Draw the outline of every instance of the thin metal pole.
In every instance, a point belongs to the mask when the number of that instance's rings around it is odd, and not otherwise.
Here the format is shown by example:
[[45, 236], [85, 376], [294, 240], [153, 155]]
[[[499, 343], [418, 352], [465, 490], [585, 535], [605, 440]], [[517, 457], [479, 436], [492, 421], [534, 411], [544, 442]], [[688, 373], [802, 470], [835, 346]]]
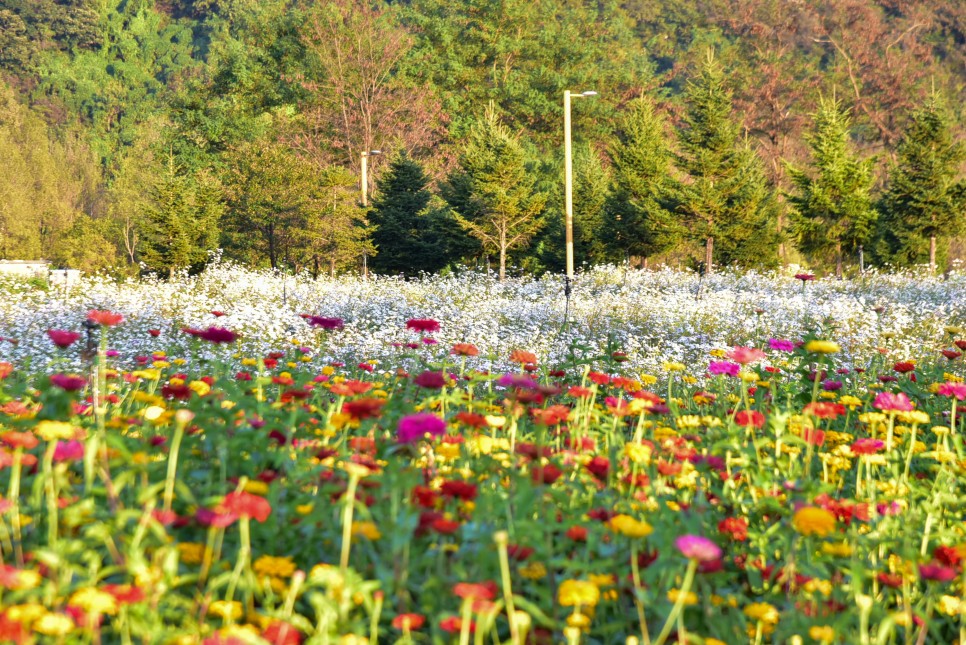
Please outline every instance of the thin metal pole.
[[568, 289], [574, 274], [573, 220], [573, 185], [571, 126], [571, 94], [570, 90], [564, 90], [564, 142], [565, 164], [565, 234], [566, 256], [566, 274]]
[[[368, 204], [368, 191], [367, 168], [368, 153], [364, 151], [361, 155], [361, 200], [363, 209], [367, 210]], [[367, 255], [367, 251], [363, 248], [362, 265], [363, 279], [368, 279]]]

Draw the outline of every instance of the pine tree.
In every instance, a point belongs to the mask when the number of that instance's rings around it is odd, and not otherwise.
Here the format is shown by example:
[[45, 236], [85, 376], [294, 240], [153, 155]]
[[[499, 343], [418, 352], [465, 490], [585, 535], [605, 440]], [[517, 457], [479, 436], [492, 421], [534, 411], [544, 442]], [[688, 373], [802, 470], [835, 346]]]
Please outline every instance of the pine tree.
[[151, 188], [151, 204], [139, 225], [141, 241], [140, 260], [150, 271], [171, 276], [180, 269], [204, 266], [209, 252], [217, 247], [219, 219], [223, 211], [220, 184], [202, 170], [192, 175], [182, 172], [170, 159], [165, 171]]
[[816, 113], [813, 133], [806, 138], [811, 150], [813, 167], [811, 172], [790, 166], [789, 173], [795, 190], [788, 200], [794, 210], [792, 228], [802, 251], [808, 254], [834, 255], [837, 276], [842, 277], [843, 254], [857, 251], [872, 234], [876, 218], [870, 194], [874, 179], [872, 173], [874, 159], [859, 160], [850, 149], [849, 140], [850, 118], [839, 100], [823, 98]]
[[428, 207], [432, 196], [428, 188], [429, 180], [421, 165], [403, 153], [395, 157], [378, 182], [378, 188], [369, 216], [369, 222], [373, 229], [371, 238], [378, 254], [371, 261], [372, 270], [381, 273], [414, 275], [420, 272], [435, 272], [444, 267], [448, 260], [435, 226], [435, 211]]
[[499, 276], [501, 281], [505, 278], [507, 252], [513, 249], [525, 247], [545, 223], [542, 216], [547, 196], [534, 188], [535, 181], [527, 166], [526, 157], [522, 146], [506, 127], [499, 123], [492, 104], [484, 117], [471, 128], [468, 142], [459, 161], [459, 166], [443, 188], [443, 195], [454, 211], [455, 218], [469, 234], [481, 241], [484, 251], [499, 253]]
[[614, 166], [612, 186], [605, 206], [604, 233], [611, 247], [629, 256], [646, 257], [669, 250], [678, 244], [685, 232], [674, 212], [673, 183], [671, 176], [673, 156], [666, 135], [664, 118], [656, 111], [653, 101], [642, 96], [621, 119], [619, 140], [610, 150]]
[[732, 118], [732, 95], [726, 87], [722, 69], [710, 50], [698, 78], [688, 83], [685, 128], [681, 135], [681, 153], [677, 159], [677, 166], [687, 177], [675, 191], [678, 211], [684, 215], [690, 238], [705, 245], [704, 266], [707, 273], [712, 273], [716, 253], [720, 263], [771, 264], [774, 260], [777, 247], [774, 224], [775, 206], [774, 196], [767, 184], [761, 161], [746, 139], [741, 138], [738, 125]]
[[959, 168], [966, 157], [964, 146], [953, 138], [947, 114], [938, 96], [933, 94], [924, 106], [914, 112], [910, 123], [897, 148], [897, 159], [890, 175], [888, 187], [880, 203], [881, 223], [877, 252], [885, 258], [901, 265], [918, 263], [928, 258], [931, 272], [936, 272], [938, 246], [948, 246], [949, 239], [966, 231], [966, 181], [957, 178]]
[[350, 171], [338, 166], [327, 166], [313, 174], [312, 185], [306, 189], [305, 199], [299, 207], [301, 218], [298, 224], [293, 226], [291, 244], [287, 246], [284, 259], [297, 273], [302, 266], [310, 266], [314, 274], [318, 276], [320, 264], [324, 261], [327, 265], [329, 275], [334, 276], [338, 268], [355, 265], [364, 253], [372, 255], [374, 250], [369, 238], [369, 228], [363, 208], [359, 205], [357, 179]]

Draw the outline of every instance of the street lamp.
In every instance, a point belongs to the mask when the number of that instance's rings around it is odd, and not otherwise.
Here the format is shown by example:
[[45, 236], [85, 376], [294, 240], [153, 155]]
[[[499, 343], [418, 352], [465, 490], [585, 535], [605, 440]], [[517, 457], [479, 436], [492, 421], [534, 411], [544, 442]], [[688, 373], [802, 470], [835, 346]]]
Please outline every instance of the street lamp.
[[[368, 204], [368, 157], [381, 154], [382, 150], [369, 150], [361, 153], [361, 203], [363, 208], [367, 210]], [[363, 252], [363, 276], [365, 280], [368, 276], [367, 259], [367, 254], [365, 250]]]
[[589, 98], [597, 95], [597, 91], [586, 91], [579, 93], [573, 93], [569, 90], [564, 90], [564, 137], [565, 159], [565, 224], [566, 264], [565, 295], [567, 299], [567, 306], [569, 312], [569, 300], [574, 272], [573, 224], [573, 184], [571, 126], [571, 98]]

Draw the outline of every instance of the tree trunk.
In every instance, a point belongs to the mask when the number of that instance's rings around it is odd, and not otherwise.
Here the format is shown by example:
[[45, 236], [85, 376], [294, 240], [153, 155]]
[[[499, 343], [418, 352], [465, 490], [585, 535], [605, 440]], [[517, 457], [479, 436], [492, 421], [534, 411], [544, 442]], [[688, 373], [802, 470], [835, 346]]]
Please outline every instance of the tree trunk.
[[842, 250], [842, 246], [841, 242], [836, 244], [836, 277], [841, 280], [843, 277], [843, 265]]
[[711, 275], [713, 271], [713, 254], [714, 238], [709, 236], [706, 240], [705, 259], [705, 275]]
[[935, 235], [930, 236], [929, 258], [929, 262], [930, 270], [931, 274], [935, 275], [936, 271], [936, 260], [937, 240]]
[[329, 261], [329, 275], [330, 279], [335, 277], [336, 267], [336, 263], [334, 258], [330, 258]]
[[506, 262], [506, 247], [501, 246], [500, 250], [499, 259], [499, 281], [502, 282], [505, 280]]

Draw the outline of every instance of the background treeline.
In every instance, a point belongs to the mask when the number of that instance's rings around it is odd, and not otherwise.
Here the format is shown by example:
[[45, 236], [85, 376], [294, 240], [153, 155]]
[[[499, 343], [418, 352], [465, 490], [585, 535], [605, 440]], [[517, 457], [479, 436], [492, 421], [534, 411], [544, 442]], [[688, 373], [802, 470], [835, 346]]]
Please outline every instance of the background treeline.
[[[540, 271], [563, 269], [563, 89], [600, 93], [573, 103], [576, 263], [670, 261], [695, 265], [807, 263], [820, 270], [843, 271], [859, 262], [904, 265], [962, 258], [966, 208], [962, 135], [966, 89], [966, 3], [943, 0], [459, 0], [0, 0], [0, 258], [43, 259], [74, 268], [165, 272], [202, 266], [213, 248], [247, 264], [323, 272], [360, 269], [364, 258], [371, 270], [411, 274], [466, 263]], [[370, 150], [371, 201], [362, 208], [359, 187], [361, 154]]]

